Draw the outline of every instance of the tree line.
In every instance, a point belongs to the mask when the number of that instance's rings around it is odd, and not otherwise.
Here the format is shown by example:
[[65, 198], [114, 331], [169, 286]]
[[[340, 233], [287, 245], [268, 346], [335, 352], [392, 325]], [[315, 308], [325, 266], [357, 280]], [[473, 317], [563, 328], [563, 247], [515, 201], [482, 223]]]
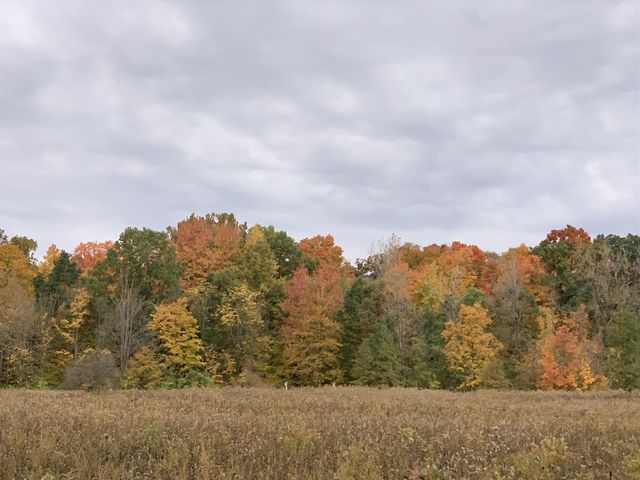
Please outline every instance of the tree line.
[[393, 235], [367, 257], [350, 265], [331, 235], [320, 235], [296, 241], [283, 230], [239, 222], [232, 213], [192, 215], [164, 231], [128, 228], [114, 241], [80, 243], [71, 253], [50, 245], [41, 261], [33, 257], [38, 243], [24, 236], [9, 237], [0, 229], [0, 385], [37, 388], [174, 388], [231, 384], [254, 385], [301, 385], [347, 384], [457, 389], [495, 388], [584, 390], [598, 388], [640, 388], [640, 235], [599, 235], [592, 239], [584, 229], [571, 226], [551, 231], [535, 248], [522, 245], [498, 254], [458, 242], [424, 246], [402, 243]]

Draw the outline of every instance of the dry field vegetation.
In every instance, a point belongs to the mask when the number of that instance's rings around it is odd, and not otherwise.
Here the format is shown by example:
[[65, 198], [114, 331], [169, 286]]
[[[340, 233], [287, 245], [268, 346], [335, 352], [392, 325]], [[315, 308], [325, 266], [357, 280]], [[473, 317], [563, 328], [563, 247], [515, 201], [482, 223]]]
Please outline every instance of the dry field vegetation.
[[491, 392], [458, 393], [404, 389], [335, 388], [288, 390], [225, 388], [212, 390], [84, 392], [0, 390], [0, 479], [123, 479], [146, 478], [189, 479], [397, 479], [640, 479], [640, 394], [616, 392], [575, 393]]

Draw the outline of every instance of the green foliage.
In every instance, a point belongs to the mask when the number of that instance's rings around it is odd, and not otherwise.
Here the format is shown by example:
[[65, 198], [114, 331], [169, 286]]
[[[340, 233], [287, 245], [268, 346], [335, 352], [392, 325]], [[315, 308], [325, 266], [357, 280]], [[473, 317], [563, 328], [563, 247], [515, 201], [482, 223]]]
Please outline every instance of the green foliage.
[[364, 277], [358, 277], [345, 295], [344, 303], [342, 308], [335, 317], [342, 328], [341, 335], [340, 363], [347, 381], [353, 380], [351, 373], [352, 368], [359, 346], [373, 331], [378, 319], [382, 314], [380, 307], [380, 297], [379, 284]]
[[34, 280], [35, 293], [37, 301], [47, 312], [53, 316], [57, 316], [60, 310], [65, 304], [70, 302], [73, 287], [79, 279], [80, 273], [76, 266], [71, 261], [69, 252], [61, 251], [48, 275], [38, 274]]
[[161, 383], [161, 388], [171, 389], [194, 388], [212, 388], [218, 385], [215, 380], [208, 372], [196, 369], [191, 369], [179, 375], [172, 371], [166, 371]]
[[640, 388], [640, 314], [623, 311], [614, 316], [613, 322], [607, 329], [605, 333], [605, 345], [606, 349], [605, 366], [610, 383], [612, 387], [630, 390]]
[[331, 235], [316, 235], [296, 242], [284, 231], [239, 222], [232, 213], [192, 215], [165, 232], [127, 227], [117, 241], [80, 243], [72, 257], [52, 244], [40, 263], [32, 257], [37, 242], [17, 235], [9, 240], [0, 230], [0, 385], [57, 386], [70, 371], [77, 377], [86, 359], [82, 350], [109, 348], [125, 377], [121, 385], [132, 389], [207, 383], [209, 377], [219, 384], [263, 384], [320, 385], [336, 382], [428, 388], [601, 388], [608, 384], [614, 388], [640, 389], [640, 235], [601, 235], [592, 240], [584, 230], [569, 226], [551, 232], [533, 250], [523, 244], [499, 255], [457, 242], [447, 245], [401, 244], [394, 235], [375, 253], [351, 266]]
[[34, 261], [33, 255], [37, 249], [37, 242], [34, 240], [25, 236], [13, 236], [9, 241], [10, 244], [17, 246], [30, 261]]
[[466, 290], [464, 294], [460, 300], [460, 304], [471, 306], [478, 303], [484, 307], [482, 308], [489, 309], [489, 301], [486, 295], [482, 291], [475, 287], [471, 287]]
[[147, 303], [147, 310], [151, 310], [149, 305], [177, 299], [179, 292], [179, 279], [181, 270], [177, 261], [174, 248], [169, 244], [167, 233], [147, 229], [127, 228], [107, 252], [106, 258], [95, 267], [95, 274], [109, 285], [118, 286], [124, 277], [127, 283], [132, 284]]
[[412, 339], [409, 351], [409, 363], [405, 376], [407, 377], [404, 384], [422, 388], [440, 388], [442, 385], [441, 380], [443, 376], [443, 372], [446, 368], [446, 359], [440, 350], [431, 345], [424, 336], [417, 336]]
[[577, 259], [577, 255], [583, 247], [589, 243], [590, 239], [587, 233], [582, 229], [568, 225], [564, 229], [551, 231], [545, 240], [531, 250], [542, 259], [550, 275], [550, 281], [558, 296], [558, 305], [567, 310], [575, 309], [585, 298], [584, 285], [580, 283], [574, 274]]
[[270, 247], [278, 266], [278, 276], [282, 278], [290, 278], [295, 270], [302, 264], [302, 253], [295, 240], [288, 236], [285, 231], [277, 231], [272, 225], [262, 228], [264, 237]]
[[403, 384], [402, 369], [394, 336], [384, 321], [379, 321], [376, 326], [374, 332], [362, 343], [358, 349], [351, 373], [355, 384], [364, 385], [378, 385], [395, 386]]

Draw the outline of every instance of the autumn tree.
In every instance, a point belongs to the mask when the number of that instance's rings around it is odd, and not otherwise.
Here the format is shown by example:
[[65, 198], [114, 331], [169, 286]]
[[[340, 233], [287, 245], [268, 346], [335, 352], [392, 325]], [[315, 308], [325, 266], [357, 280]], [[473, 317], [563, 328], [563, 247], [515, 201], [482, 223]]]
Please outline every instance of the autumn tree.
[[302, 239], [299, 243], [299, 247], [302, 254], [303, 263], [311, 275], [322, 266], [327, 266], [336, 270], [340, 270], [345, 265], [345, 261], [342, 248], [336, 244], [332, 235], [318, 235], [313, 237]]
[[39, 263], [38, 268], [39, 273], [47, 277], [53, 268], [56, 261], [60, 255], [61, 251], [57, 247], [55, 244], [51, 244], [47, 249], [45, 253], [41, 262]]
[[193, 214], [186, 219], [178, 223], [176, 227], [170, 227], [168, 230], [171, 243], [175, 248], [177, 258], [183, 267], [184, 272], [181, 278], [184, 288], [188, 290], [200, 284], [209, 272], [216, 272], [231, 267], [240, 252], [242, 239], [243, 227], [238, 224], [232, 214], [209, 214], [203, 217]]
[[34, 264], [35, 262], [34, 254], [35, 254], [38, 245], [36, 241], [28, 237], [24, 236], [14, 236], [9, 240], [9, 244], [16, 246], [23, 254], [27, 258], [30, 263]]
[[191, 369], [203, 367], [203, 352], [204, 348], [201, 340], [198, 335], [197, 320], [190, 314], [182, 302], [175, 302], [166, 304], [159, 305], [154, 312], [148, 325], [151, 330], [156, 334], [159, 344], [161, 357], [167, 365], [174, 368], [179, 372], [185, 372]]
[[16, 245], [9, 243], [0, 244], [0, 271], [4, 272], [6, 275], [14, 277], [19, 283], [22, 289], [27, 293], [33, 292], [33, 281], [36, 271], [26, 254]]
[[333, 264], [325, 263], [317, 268], [313, 276], [309, 275], [305, 267], [300, 267], [287, 284], [287, 297], [282, 306], [287, 315], [281, 329], [281, 335], [283, 344], [284, 376], [293, 383], [300, 385], [317, 385], [342, 380], [342, 372], [339, 367], [340, 327], [333, 317], [342, 304], [343, 295], [339, 280], [339, 275]]
[[238, 375], [244, 370], [252, 371], [258, 338], [264, 327], [264, 321], [260, 313], [256, 295], [246, 284], [242, 284], [237, 287], [232, 288], [226, 295], [218, 311], [222, 324], [230, 331], [233, 348], [233, 354]]
[[157, 354], [147, 346], [143, 346], [131, 357], [128, 367], [126, 376], [123, 383], [123, 387], [130, 388], [151, 389], [159, 387], [161, 383], [163, 371], [163, 365]]
[[559, 320], [556, 326], [548, 325], [545, 332], [540, 341], [539, 365], [541, 369], [538, 381], [538, 388], [549, 390], [550, 389], [573, 390], [577, 389], [585, 390], [606, 384], [607, 379], [596, 371], [595, 361], [600, 351], [600, 344], [588, 336], [590, 321], [583, 305], [563, 319]]
[[482, 386], [487, 380], [487, 375], [492, 363], [502, 347], [500, 343], [488, 329], [491, 323], [487, 310], [479, 302], [471, 306], [461, 305], [456, 321], [449, 320], [446, 324], [442, 334], [445, 341], [444, 349], [450, 370], [458, 377], [458, 389], [473, 389]]
[[492, 331], [505, 348], [502, 352], [510, 379], [514, 381], [520, 373], [520, 364], [539, 336], [538, 323], [537, 319], [539, 312], [537, 298], [535, 292], [539, 292], [534, 276], [542, 273], [539, 259], [530, 253], [527, 247], [523, 245], [515, 249], [510, 249], [499, 258], [497, 264], [497, 276], [495, 284], [492, 289], [493, 296], [492, 307], [494, 314]]
[[76, 246], [72, 255], [71, 260], [76, 267], [82, 272], [90, 271], [95, 265], [106, 257], [107, 252], [114, 242], [109, 241], [99, 242], [93, 241], [80, 243]]
[[50, 324], [47, 316], [42, 314], [35, 306], [31, 292], [25, 290], [18, 271], [9, 272], [0, 270], [0, 383], [13, 383], [17, 385], [24, 385], [26, 381], [33, 378], [38, 372], [43, 363], [49, 341]]
[[69, 345], [73, 359], [77, 359], [79, 355], [79, 331], [88, 315], [89, 311], [90, 298], [88, 292], [84, 289], [80, 288], [75, 291], [70, 305], [68, 318], [61, 319], [58, 324], [58, 328], [65, 343]]

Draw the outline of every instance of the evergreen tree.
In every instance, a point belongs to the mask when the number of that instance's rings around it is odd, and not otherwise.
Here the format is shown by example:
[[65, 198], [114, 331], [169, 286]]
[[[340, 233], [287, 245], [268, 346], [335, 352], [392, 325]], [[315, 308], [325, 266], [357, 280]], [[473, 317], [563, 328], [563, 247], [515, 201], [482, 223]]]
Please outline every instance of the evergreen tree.
[[379, 321], [374, 331], [360, 346], [356, 355], [351, 374], [355, 384], [362, 385], [379, 385], [394, 386], [401, 385], [403, 380], [403, 367], [399, 358], [396, 342], [393, 334], [384, 321]]

